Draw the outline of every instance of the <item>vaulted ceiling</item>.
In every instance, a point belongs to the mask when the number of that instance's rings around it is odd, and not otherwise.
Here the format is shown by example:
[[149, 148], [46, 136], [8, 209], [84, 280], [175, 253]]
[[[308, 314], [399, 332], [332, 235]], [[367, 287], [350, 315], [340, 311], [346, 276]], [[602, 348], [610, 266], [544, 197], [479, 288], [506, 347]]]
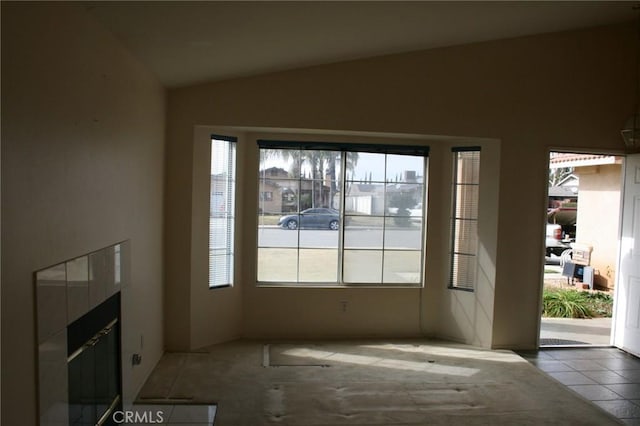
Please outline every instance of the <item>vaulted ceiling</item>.
[[206, 81], [214, 81], [322, 64], [389, 54], [603, 25], [636, 19], [635, 2], [621, 1], [557, 1], [471, 2], [459, 1], [439, 2], [417, 1], [346, 1], [318, 2], [312, 1], [278, 2], [213, 1], [207, 2], [162, 1], [158, 2], [87, 2], [84, 7], [104, 25], [168, 87], [178, 87]]

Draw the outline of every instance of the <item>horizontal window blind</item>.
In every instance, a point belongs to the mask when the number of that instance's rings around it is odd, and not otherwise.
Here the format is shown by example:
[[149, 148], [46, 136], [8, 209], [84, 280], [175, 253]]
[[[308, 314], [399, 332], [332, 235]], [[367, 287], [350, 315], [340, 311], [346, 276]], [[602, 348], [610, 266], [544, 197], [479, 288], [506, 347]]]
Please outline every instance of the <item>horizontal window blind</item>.
[[289, 149], [334, 151], [357, 152], [363, 152], [406, 155], [427, 156], [429, 152], [429, 147], [420, 145], [373, 144], [363, 143], [328, 142], [290, 141], [266, 140], [257, 140], [258, 148], [269, 149]]
[[478, 223], [480, 150], [476, 147], [453, 149], [454, 165], [453, 188], [453, 204], [451, 222], [451, 233], [452, 239], [451, 262], [450, 287], [468, 290], [473, 290], [477, 279]]
[[236, 178], [235, 174], [236, 166], [236, 142], [235, 138], [212, 136], [211, 145], [210, 207], [209, 220], [209, 284], [210, 288], [233, 285], [235, 206]]

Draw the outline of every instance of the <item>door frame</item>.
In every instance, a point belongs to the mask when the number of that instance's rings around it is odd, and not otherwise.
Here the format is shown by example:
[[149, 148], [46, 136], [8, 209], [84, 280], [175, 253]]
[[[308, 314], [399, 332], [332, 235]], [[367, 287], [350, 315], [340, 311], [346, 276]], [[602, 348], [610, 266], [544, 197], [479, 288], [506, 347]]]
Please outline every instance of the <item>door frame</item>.
[[[551, 153], [555, 152], [564, 153], [587, 154], [611, 156], [622, 157], [622, 167], [620, 183], [620, 202], [618, 208], [618, 227], [616, 235], [618, 242], [616, 249], [616, 274], [613, 293], [614, 303], [612, 310], [612, 316], [609, 346], [614, 346], [615, 326], [616, 314], [618, 305], [616, 301], [616, 296], [619, 279], [621, 242], [625, 183], [626, 161], [627, 153], [620, 150], [601, 150], [590, 148], [568, 147], [548, 147], [545, 158], [546, 160], [545, 188], [544, 192], [545, 196], [544, 200], [548, 202], [549, 193], [548, 176], [550, 169], [549, 165]], [[540, 336], [542, 329], [542, 315], [544, 280], [544, 261], [543, 261], [540, 285], [540, 298], [539, 300], [540, 312], [537, 319], [538, 325], [536, 347], [540, 349]], [[545, 210], [542, 228], [543, 232], [542, 235], [545, 240], [547, 218]], [[546, 249], [545, 251], [546, 243], [543, 243], [542, 258], [545, 259]]]

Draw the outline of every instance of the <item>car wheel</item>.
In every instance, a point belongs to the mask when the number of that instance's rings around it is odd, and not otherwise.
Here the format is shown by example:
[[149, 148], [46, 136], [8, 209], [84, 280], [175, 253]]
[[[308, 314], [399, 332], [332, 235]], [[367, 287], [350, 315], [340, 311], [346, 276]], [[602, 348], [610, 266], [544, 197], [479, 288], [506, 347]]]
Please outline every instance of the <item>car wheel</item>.
[[331, 220], [329, 224], [329, 229], [334, 230], [338, 230], [339, 228], [339, 222], [336, 220]]
[[296, 230], [298, 226], [298, 224], [296, 220], [289, 220], [286, 224], [287, 229], [292, 230]]

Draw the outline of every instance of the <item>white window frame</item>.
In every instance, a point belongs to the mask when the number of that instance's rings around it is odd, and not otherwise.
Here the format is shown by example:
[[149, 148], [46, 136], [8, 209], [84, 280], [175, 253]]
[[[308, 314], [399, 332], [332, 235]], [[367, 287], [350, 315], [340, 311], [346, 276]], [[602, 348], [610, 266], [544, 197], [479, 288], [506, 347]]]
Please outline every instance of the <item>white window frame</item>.
[[[344, 230], [345, 218], [344, 203], [346, 179], [345, 155], [342, 155], [342, 164], [340, 168], [342, 175], [340, 179], [342, 186], [342, 199], [340, 207], [340, 221], [338, 253], [338, 272], [336, 282], [323, 283], [300, 281], [260, 281], [258, 277], [259, 273], [259, 264], [256, 265], [256, 281], [259, 286], [284, 286], [307, 287], [394, 287], [424, 287], [425, 275], [426, 229], [428, 181], [427, 177], [429, 156], [429, 147], [422, 145], [396, 145], [323, 142], [275, 141], [258, 139], [259, 150], [263, 148], [274, 149], [295, 149], [302, 146], [306, 149], [341, 151], [341, 153], [352, 152], [363, 152], [385, 154], [412, 155], [422, 157], [424, 163], [421, 171], [423, 176], [422, 189], [422, 203], [424, 207], [422, 216], [421, 233], [419, 281], [415, 283], [396, 283], [384, 282], [384, 277], [381, 282], [344, 282]], [[386, 249], [381, 247], [382, 253], [393, 251], [393, 249]], [[255, 260], [258, 264], [258, 256]], [[260, 193], [258, 188], [258, 198]]]
[[[457, 147], [452, 149], [453, 164], [451, 221], [450, 223], [451, 235], [449, 289], [468, 291], [474, 292], [477, 284], [478, 250], [478, 228], [480, 177], [481, 147]], [[478, 167], [474, 174], [471, 181], [467, 180], [469, 173], [464, 173], [466, 177], [462, 180], [458, 179], [459, 175], [460, 155], [471, 153], [477, 154]], [[466, 223], [475, 224], [475, 231], [470, 236], [476, 243], [471, 245], [471, 249], [460, 251], [456, 249], [462, 239], [462, 227], [457, 224]], [[459, 195], [465, 197], [466, 201], [475, 205], [475, 211], [470, 215], [458, 215], [458, 208]], [[461, 193], [461, 191], [473, 187], [477, 188], [476, 193]], [[460, 259], [467, 259], [463, 264]]]
[[[235, 234], [235, 223], [236, 219], [235, 208], [236, 190], [237, 138], [228, 136], [211, 135], [211, 168], [209, 186], [209, 217], [208, 224], [209, 228], [208, 249], [208, 281], [210, 289], [234, 286]], [[220, 185], [212, 188], [216, 174], [221, 176]], [[211, 195], [222, 193], [222, 200]], [[216, 156], [221, 150], [224, 158], [220, 159]], [[216, 271], [218, 266], [222, 266], [222, 271]], [[220, 172], [215, 174], [214, 168]], [[216, 228], [223, 232], [215, 232]]]

